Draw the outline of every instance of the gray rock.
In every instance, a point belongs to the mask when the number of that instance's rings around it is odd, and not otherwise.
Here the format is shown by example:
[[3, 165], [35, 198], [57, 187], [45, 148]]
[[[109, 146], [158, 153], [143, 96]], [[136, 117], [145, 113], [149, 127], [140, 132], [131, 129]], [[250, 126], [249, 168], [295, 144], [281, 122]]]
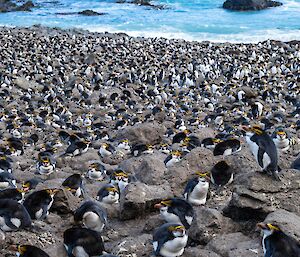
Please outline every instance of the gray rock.
[[223, 8], [237, 11], [241, 11], [258, 10], [267, 9], [265, 8], [281, 6], [283, 4], [277, 1], [263, 0], [226, 0], [223, 5]]
[[230, 219], [224, 216], [217, 210], [205, 207], [199, 207], [195, 208], [195, 212], [196, 216], [188, 232], [189, 238], [193, 240], [195, 243], [205, 245], [213, 238], [218, 234], [222, 234], [232, 232], [234, 232], [234, 225]]
[[123, 139], [127, 139], [129, 140], [131, 144], [136, 144], [140, 143], [149, 144], [157, 144], [161, 142], [166, 129], [164, 126], [156, 122], [152, 122], [150, 123], [146, 123], [134, 125], [118, 131], [116, 137], [117, 140]]
[[[238, 233], [234, 233], [221, 235], [218, 235], [207, 244], [206, 248], [215, 252], [219, 254], [224, 257], [251, 256], [258, 256], [256, 257], [261, 256], [260, 251], [261, 246], [259, 245], [259, 241], [255, 240], [253, 240], [239, 232]], [[238, 253], [241, 255], [236, 255], [236, 253]]]
[[188, 247], [190, 248], [186, 248], [183, 255], [180, 257], [221, 257], [220, 255], [210, 250], [202, 249], [199, 247]]
[[162, 185], [158, 186], [154, 185], [147, 185], [140, 182], [136, 182], [134, 183], [130, 183], [125, 190], [124, 194], [121, 194], [120, 203], [120, 220], [127, 220], [132, 219], [143, 216], [148, 213], [154, 211], [154, 205], [162, 200], [173, 196], [170, 186], [166, 183]]

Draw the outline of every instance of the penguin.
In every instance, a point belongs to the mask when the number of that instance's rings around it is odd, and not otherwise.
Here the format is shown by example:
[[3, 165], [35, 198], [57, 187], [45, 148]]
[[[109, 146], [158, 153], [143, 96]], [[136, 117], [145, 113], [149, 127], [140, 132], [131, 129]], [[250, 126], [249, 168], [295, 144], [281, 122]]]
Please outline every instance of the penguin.
[[22, 190], [26, 192], [27, 192], [36, 188], [38, 184], [43, 182], [43, 180], [39, 178], [33, 178], [28, 180], [24, 182], [23, 182], [22, 186]]
[[19, 156], [24, 154], [24, 146], [22, 140], [14, 137], [7, 139], [7, 141], [11, 155], [14, 156]]
[[187, 130], [182, 131], [184, 132], [180, 132], [176, 134], [175, 134], [172, 140], [172, 144], [178, 143], [182, 143], [186, 137], [188, 137], [191, 133], [191, 131], [186, 129]]
[[170, 148], [168, 144], [161, 143], [159, 146], [158, 151], [165, 154], [170, 154], [170, 149], [168, 148]]
[[191, 225], [194, 218], [194, 211], [192, 205], [185, 200], [180, 198], [173, 198], [165, 200], [164, 200], [159, 203], [160, 204], [155, 204], [154, 207], [160, 210], [160, 214], [163, 219], [168, 222], [174, 222], [182, 224], [187, 229], [189, 229]]
[[125, 189], [129, 182], [129, 178], [128, 174], [121, 170], [115, 170], [111, 175], [109, 184], [110, 183], [118, 186], [120, 192], [121, 192]]
[[122, 140], [118, 145], [117, 144], [116, 150], [124, 154], [129, 154], [131, 152], [131, 148], [129, 144], [129, 140], [127, 139]]
[[137, 157], [143, 154], [152, 154], [154, 151], [154, 149], [152, 145], [150, 144], [137, 144], [132, 147], [131, 154], [135, 157]]
[[17, 256], [20, 257], [51, 257], [48, 254], [39, 248], [35, 246], [29, 245], [20, 245], [17, 247], [18, 251]]
[[85, 141], [80, 140], [79, 141], [75, 141], [75, 142], [70, 144], [63, 155], [61, 156], [67, 156], [65, 155], [71, 156], [75, 156], [80, 155], [88, 151], [89, 145], [90, 145], [90, 141], [83, 140]]
[[112, 184], [106, 184], [98, 191], [97, 195], [96, 200], [104, 203], [111, 204], [118, 203], [119, 201], [120, 196], [118, 188], [116, 187]]
[[278, 150], [285, 152], [289, 150], [291, 142], [290, 141], [287, 134], [284, 130], [283, 128], [277, 128], [274, 133], [273, 132], [272, 138]]
[[79, 197], [83, 194], [83, 182], [82, 175], [78, 174], [74, 174], [70, 176], [63, 181], [62, 186], [72, 193], [74, 196]]
[[0, 190], [0, 199], [9, 199], [17, 201], [20, 203], [24, 200], [25, 192], [23, 189], [11, 188], [6, 188], [8, 189]]
[[8, 158], [6, 155], [2, 154], [0, 154], [0, 173], [3, 172], [7, 172], [12, 173], [12, 169], [11, 162], [12, 164], [12, 159]]
[[90, 164], [87, 172], [86, 175], [89, 179], [93, 180], [100, 181], [104, 180], [107, 174], [107, 172], [105, 168], [101, 163], [95, 162]]
[[201, 147], [203, 147], [209, 149], [214, 149], [216, 145], [217, 144], [223, 141], [217, 138], [213, 138], [209, 137], [210, 138], [204, 138], [201, 142]]
[[73, 227], [75, 228], [70, 228], [65, 231], [63, 235], [64, 241], [64, 245], [68, 255], [68, 257], [89, 257], [102, 255], [105, 251], [104, 246], [101, 235], [99, 232], [86, 228], [77, 228]]
[[259, 102], [254, 102], [256, 103], [252, 104], [251, 109], [252, 116], [255, 118], [260, 118], [258, 117], [262, 116], [263, 110], [263, 105]]
[[182, 153], [179, 151], [172, 151], [170, 155], [168, 155], [164, 161], [164, 163], [167, 168], [172, 166], [177, 163], [181, 160]]
[[37, 172], [38, 174], [45, 175], [49, 175], [55, 171], [56, 163], [56, 162], [49, 153], [49, 155], [44, 154], [46, 155], [39, 155], [39, 158], [36, 166]]
[[262, 230], [263, 234], [262, 243], [264, 253], [264, 257], [299, 257], [300, 255], [300, 245], [296, 240], [289, 236], [284, 233], [277, 225], [269, 223], [265, 224], [263, 223], [259, 223], [258, 222], [257, 227]]
[[234, 176], [234, 175], [230, 167], [227, 163], [226, 161], [221, 161], [214, 165], [215, 166], [211, 169], [210, 176], [210, 180], [214, 185], [219, 186], [224, 186], [229, 184], [232, 183]]
[[0, 190], [2, 190], [8, 188], [16, 188], [16, 180], [12, 174], [8, 172], [1, 172], [0, 175]]
[[108, 157], [114, 154], [115, 150], [115, 149], [111, 144], [105, 143], [103, 144], [102, 144], [99, 150], [99, 153], [102, 158]]
[[230, 138], [221, 142], [216, 145], [215, 146], [213, 152], [214, 156], [220, 156], [218, 155], [227, 156], [233, 154], [240, 151], [241, 149], [241, 144], [239, 140], [234, 138]]
[[278, 173], [281, 170], [278, 166], [278, 157], [277, 150], [276, 146], [274, 142], [268, 134], [258, 126], [254, 126], [250, 127], [243, 126], [243, 130], [246, 131], [246, 140], [249, 146], [251, 151], [260, 167], [262, 168], [262, 172], [271, 173], [276, 180], [280, 180]]
[[43, 189], [45, 190], [36, 191], [32, 193], [26, 197], [24, 202], [23, 203], [24, 207], [26, 208], [29, 214], [32, 219], [41, 220], [45, 219], [48, 215], [49, 214], [49, 210], [54, 202], [54, 198], [55, 194], [59, 191], [56, 189]]
[[3, 232], [16, 231], [22, 229], [27, 229], [31, 228], [32, 224], [32, 222], [30, 216], [25, 207], [21, 204], [14, 200], [8, 199], [0, 199], [0, 230], [5, 231]]
[[107, 224], [107, 214], [105, 210], [96, 202], [92, 201], [87, 201], [83, 203], [82, 203], [78, 209], [74, 212], [74, 219], [75, 223], [79, 223], [82, 222], [84, 226], [84, 227], [100, 232], [102, 232], [104, 228]]
[[198, 176], [197, 177], [190, 179], [187, 184], [184, 191], [183, 195], [186, 201], [193, 205], [203, 205], [206, 203], [209, 187], [209, 182], [210, 178], [209, 177], [209, 173], [203, 173], [197, 172], [194, 174]]
[[156, 229], [153, 235], [153, 243], [152, 241], [155, 256], [172, 257], [177, 257], [182, 255], [187, 244], [188, 238], [185, 227], [182, 224], [178, 223], [167, 223], [162, 225], [157, 229]]

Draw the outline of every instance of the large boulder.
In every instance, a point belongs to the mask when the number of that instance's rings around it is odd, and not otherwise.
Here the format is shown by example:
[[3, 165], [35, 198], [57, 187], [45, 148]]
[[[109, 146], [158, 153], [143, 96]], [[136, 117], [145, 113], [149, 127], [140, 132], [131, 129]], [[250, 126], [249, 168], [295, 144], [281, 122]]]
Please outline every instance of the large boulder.
[[151, 144], [155, 145], [156, 144], [161, 143], [164, 134], [166, 130], [166, 128], [162, 125], [156, 122], [153, 122], [149, 123], [145, 123], [127, 127], [117, 132], [116, 139], [118, 140], [123, 139], [127, 139], [129, 140], [131, 144], [138, 144], [142, 143], [147, 144]]
[[134, 183], [130, 183], [126, 188], [124, 194], [121, 194], [120, 203], [120, 220], [127, 220], [132, 219], [143, 216], [148, 213], [155, 211], [154, 205], [164, 199], [169, 198], [173, 196], [170, 186], [166, 183], [159, 186], [153, 185], [150, 186], [140, 182], [136, 182]]
[[262, 174], [256, 173], [244, 174], [237, 178], [231, 200], [223, 211], [226, 216], [238, 221], [244, 221], [248, 220], [259, 221], [264, 220], [268, 214], [280, 208], [293, 212], [299, 215], [300, 213], [299, 199], [300, 195], [300, 173], [292, 170], [288, 170], [281, 175], [282, 179], [281, 181], [275, 181], [272, 177]]
[[283, 4], [277, 1], [263, 0], [226, 0], [223, 5], [223, 8], [237, 11], [241, 11], [258, 10], [267, 9], [265, 8], [281, 6]]

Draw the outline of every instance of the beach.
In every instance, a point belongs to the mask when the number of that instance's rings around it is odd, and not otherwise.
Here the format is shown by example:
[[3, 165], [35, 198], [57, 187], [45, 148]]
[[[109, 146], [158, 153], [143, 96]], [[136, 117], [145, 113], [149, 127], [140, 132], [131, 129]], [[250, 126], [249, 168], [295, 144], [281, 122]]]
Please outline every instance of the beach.
[[[181, 197], [187, 181], [197, 172], [210, 171], [218, 161], [226, 160], [234, 174], [234, 181], [224, 187], [210, 186], [211, 194], [205, 205], [194, 207], [196, 216], [188, 233], [190, 240], [182, 257], [203, 256], [207, 257], [262, 256], [261, 237], [255, 230], [255, 223], [263, 221], [275, 221], [283, 226], [288, 234], [299, 240], [300, 212], [299, 202], [300, 192], [300, 173], [296, 168], [291, 169], [292, 164], [299, 156], [300, 41], [295, 40], [288, 42], [269, 40], [257, 43], [221, 43], [190, 41], [178, 39], [132, 37], [122, 33], [100, 33], [77, 29], [64, 29], [34, 26], [27, 28], [0, 27], [0, 69], [1, 139], [2, 153], [7, 146], [7, 138], [16, 137], [24, 139], [36, 133], [38, 140], [24, 145], [24, 154], [9, 155], [12, 160], [12, 172], [19, 188], [28, 179], [38, 177], [42, 179], [35, 190], [57, 188], [61, 190], [56, 197], [47, 219], [34, 221], [35, 229], [4, 233], [6, 238], [0, 241], [0, 256], [15, 256], [9, 245], [28, 244], [37, 246], [53, 257], [67, 256], [63, 246], [63, 232], [74, 225], [73, 213], [85, 198], [75, 196], [62, 186], [62, 182], [72, 174], [81, 174], [84, 178], [85, 193], [94, 200], [100, 188], [109, 181], [109, 176], [119, 169], [136, 178], [127, 186], [118, 203], [101, 205], [107, 212], [109, 224], [102, 233], [106, 252], [121, 256], [152, 256], [152, 233], [163, 223], [153, 205], [164, 199], [176, 196]], [[293, 141], [286, 152], [278, 151], [281, 181], [275, 181], [270, 175], [258, 173], [259, 167], [246, 144], [239, 125], [264, 125], [270, 135], [279, 127], [283, 128]], [[218, 135], [222, 140], [229, 135], [240, 140], [241, 148], [236, 154], [215, 156], [212, 150], [201, 145], [194, 147], [188, 144], [174, 143], [168, 133], [176, 133], [188, 130], [200, 140]], [[49, 147], [55, 146], [55, 172], [46, 175], [37, 173], [38, 154]], [[87, 144], [87, 151], [77, 155], [66, 152], [68, 145], [60, 135], [61, 131], [77, 135], [80, 141]], [[104, 181], [96, 181], [86, 177], [90, 165], [96, 162], [102, 164], [107, 172]], [[151, 153], [141, 152], [136, 158], [133, 153], [117, 147], [125, 138], [132, 145], [143, 144]], [[172, 150], [185, 152], [178, 163], [167, 168], [165, 160]], [[110, 144], [116, 149], [109, 155], [101, 156], [100, 150], [104, 142]], [[258, 101], [263, 105], [262, 114], [256, 111]], [[166, 144], [169, 150], [168, 155], [161, 150], [162, 144]]]

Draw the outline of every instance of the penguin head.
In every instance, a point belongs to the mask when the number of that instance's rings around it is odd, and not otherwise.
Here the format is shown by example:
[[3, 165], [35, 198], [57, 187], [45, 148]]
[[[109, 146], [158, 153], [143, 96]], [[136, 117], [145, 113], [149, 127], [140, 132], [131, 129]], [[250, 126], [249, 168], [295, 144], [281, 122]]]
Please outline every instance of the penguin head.
[[276, 132], [276, 137], [281, 140], [283, 140], [287, 138], [287, 133], [281, 129]]
[[48, 196], [54, 197], [54, 195], [60, 190], [58, 189], [46, 189], [46, 192], [50, 195]]
[[42, 165], [47, 167], [48, 166], [52, 163], [50, 163], [50, 158], [47, 156], [42, 156], [40, 160], [40, 161]]
[[159, 203], [160, 204], [156, 204], [155, 203], [154, 208], [161, 210], [159, 211], [165, 211], [170, 207], [172, 206], [172, 199], [166, 199], [168, 200], [164, 200]]
[[18, 245], [17, 248], [17, 250], [20, 255], [25, 254], [27, 250], [27, 246], [25, 245]]
[[153, 145], [149, 144], [146, 145], [147, 151], [153, 151], [153, 147], [154, 149]]
[[170, 231], [173, 235], [175, 237], [182, 237], [186, 234], [186, 230], [184, 226], [182, 225], [171, 225], [168, 227], [168, 231]]
[[246, 135], [251, 136], [255, 134], [259, 136], [263, 134], [264, 132], [264, 130], [258, 125], [254, 125], [250, 127], [244, 126], [242, 126], [242, 128], [246, 133]]
[[110, 146], [106, 143], [103, 143], [101, 147], [105, 149], [106, 149]]
[[180, 158], [182, 155], [183, 154], [179, 151], [173, 151], [171, 152], [172, 158], [175, 158], [180, 159]]
[[115, 171], [112, 175], [112, 180], [121, 181], [128, 182], [129, 178], [128, 174], [121, 170], [119, 170]]
[[263, 224], [265, 223], [259, 223], [258, 222], [257, 227], [263, 231], [264, 235], [268, 236], [273, 234], [274, 232], [278, 232], [282, 230], [276, 225], [271, 223]]
[[203, 183], [204, 184], [210, 181], [210, 173], [208, 172], [202, 173], [204, 172], [196, 172], [195, 175], [197, 175], [198, 179], [198, 181]]

